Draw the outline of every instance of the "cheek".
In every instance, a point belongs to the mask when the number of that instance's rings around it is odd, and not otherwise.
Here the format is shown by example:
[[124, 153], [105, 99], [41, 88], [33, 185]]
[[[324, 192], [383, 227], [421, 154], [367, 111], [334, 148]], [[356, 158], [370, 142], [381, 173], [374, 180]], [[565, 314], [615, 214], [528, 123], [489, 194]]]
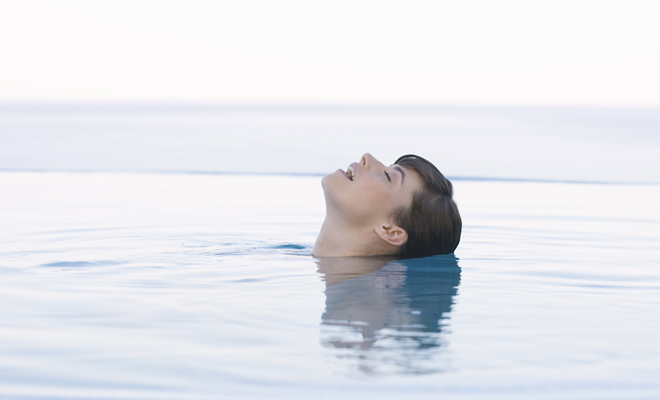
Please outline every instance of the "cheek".
[[361, 194], [365, 201], [369, 202], [375, 206], [381, 206], [386, 204], [390, 204], [394, 199], [392, 193], [384, 188], [382, 184], [377, 183], [373, 183], [366, 186]]
[[396, 197], [392, 191], [381, 182], [375, 180], [371, 181], [351, 182], [343, 180], [347, 179], [342, 175], [331, 174], [323, 177], [322, 184], [324, 189], [327, 205], [338, 211], [348, 219], [355, 223], [371, 223], [378, 219], [387, 218], [396, 210], [398, 202]]
[[359, 193], [358, 193], [355, 210], [356, 214], [363, 215], [368, 218], [375, 217], [381, 218], [389, 216], [396, 208], [397, 201], [392, 192], [379, 183], [374, 183], [376, 184], [365, 185]]

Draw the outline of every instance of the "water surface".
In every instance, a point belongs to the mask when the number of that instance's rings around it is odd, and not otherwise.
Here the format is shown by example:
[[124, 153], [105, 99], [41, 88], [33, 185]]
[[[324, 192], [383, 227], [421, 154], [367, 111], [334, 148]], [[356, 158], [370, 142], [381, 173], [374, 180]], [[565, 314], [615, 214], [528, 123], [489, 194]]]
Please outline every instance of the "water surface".
[[154, 398], [397, 398], [608, 399], [647, 399], [660, 395], [659, 307], [660, 303], [660, 186], [478, 181], [455, 181], [456, 197], [465, 223], [462, 242], [455, 255], [411, 260], [316, 259], [309, 254], [325, 211], [318, 177], [120, 173], [1, 172], [0, 185], [0, 398]]

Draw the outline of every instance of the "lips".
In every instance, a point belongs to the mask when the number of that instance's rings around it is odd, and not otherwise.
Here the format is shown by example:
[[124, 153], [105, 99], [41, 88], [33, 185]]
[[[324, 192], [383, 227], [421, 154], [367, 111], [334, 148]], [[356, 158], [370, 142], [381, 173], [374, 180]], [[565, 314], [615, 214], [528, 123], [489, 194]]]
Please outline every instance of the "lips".
[[354, 181], [356, 175], [356, 171], [357, 163], [353, 162], [355, 163], [350, 164], [346, 172], [347, 175], [351, 181]]
[[347, 173], [347, 172], [341, 169], [337, 169], [337, 172], [341, 172], [347, 179], [351, 180], [351, 179]]

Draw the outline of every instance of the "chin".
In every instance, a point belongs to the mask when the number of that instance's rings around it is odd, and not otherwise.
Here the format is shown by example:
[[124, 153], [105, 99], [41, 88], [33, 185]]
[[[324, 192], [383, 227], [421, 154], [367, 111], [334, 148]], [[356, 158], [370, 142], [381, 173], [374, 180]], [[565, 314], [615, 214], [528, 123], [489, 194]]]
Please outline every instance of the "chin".
[[347, 178], [339, 171], [331, 174], [326, 175], [322, 178], [321, 182], [325, 197], [326, 202], [326, 206], [331, 206], [334, 208], [341, 208], [341, 201], [343, 189], [342, 185]]
[[333, 179], [332, 175], [334, 174], [330, 174], [323, 176], [323, 178], [321, 180], [321, 184], [324, 191], [325, 192], [327, 193], [330, 188], [332, 188], [333, 184], [332, 183]]
[[333, 190], [337, 185], [341, 183], [340, 179], [346, 179], [338, 169], [336, 172], [329, 174], [325, 175], [321, 180], [322, 186], [325, 191]]

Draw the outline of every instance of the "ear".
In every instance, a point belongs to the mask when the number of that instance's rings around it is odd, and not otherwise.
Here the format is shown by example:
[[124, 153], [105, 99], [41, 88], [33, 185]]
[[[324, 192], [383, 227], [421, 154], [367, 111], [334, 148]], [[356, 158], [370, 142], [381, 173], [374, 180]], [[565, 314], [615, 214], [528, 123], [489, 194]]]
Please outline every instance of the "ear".
[[402, 246], [408, 240], [408, 236], [406, 231], [400, 227], [387, 222], [388, 223], [382, 223], [376, 226], [374, 230], [379, 237], [387, 243], [394, 246]]

